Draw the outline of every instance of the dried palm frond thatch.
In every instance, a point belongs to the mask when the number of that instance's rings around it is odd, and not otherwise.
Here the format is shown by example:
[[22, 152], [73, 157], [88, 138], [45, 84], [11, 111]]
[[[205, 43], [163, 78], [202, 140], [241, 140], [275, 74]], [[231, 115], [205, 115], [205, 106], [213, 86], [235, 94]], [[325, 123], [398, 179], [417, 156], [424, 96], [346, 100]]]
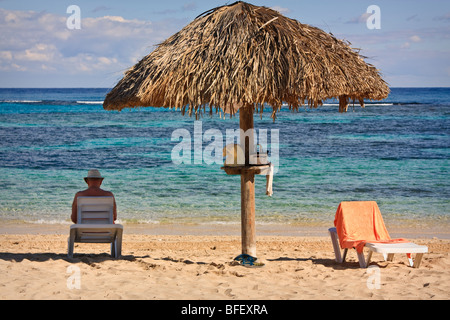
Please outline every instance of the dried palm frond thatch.
[[233, 4], [215, 8], [199, 16], [191, 23], [159, 45], [155, 50], [126, 72], [124, 77], [107, 96], [103, 107], [108, 110], [121, 110], [128, 107], [148, 106], [178, 108], [198, 116], [208, 106], [211, 113], [219, 110], [234, 115], [241, 106], [252, 105], [262, 111], [264, 104], [270, 105], [275, 113], [285, 103], [294, 110], [305, 104], [314, 107], [321, 105], [325, 99], [336, 98], [340, 100], [339, 111], [346, 112], [350, 100], [357, 100], [364, 106], [364, 99], [381, 100], [387, 97], [390, 90], [374, 66], [365, 62], [363, 57], [346, 43], [319, 29], [283, 16], [278, 12], [265, 7], [259, 7], [240, 1]]

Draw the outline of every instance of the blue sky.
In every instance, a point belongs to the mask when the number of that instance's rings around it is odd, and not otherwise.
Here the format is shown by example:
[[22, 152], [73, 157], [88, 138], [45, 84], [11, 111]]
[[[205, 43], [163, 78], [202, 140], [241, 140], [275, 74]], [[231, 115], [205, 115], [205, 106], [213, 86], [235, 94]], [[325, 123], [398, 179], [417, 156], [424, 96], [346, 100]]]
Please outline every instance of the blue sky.
[[[164, 1], [142, 0], [72, 0], [68, 1], [56, 0], [0, 0], [0, 87], [112, 87], [121, 79], [123, 72], [153, 50], [156, 45], [188, 24], [200, 14], [214, 7], [226, 4], [225, 0], [168, 0]], [[440, 0], [341, 0], [255, 0], [250, 3], [274, 8], [289, 17], [320, 28], [352, 43], [353, 48], [361, 48], [361, 54], [367, 57], [366, 61], [379, 68], [387, 82], [393, 87], [424, 87], [437, 86], [450, 87], [450, 1]], [[381, 29], [367, 29], [367, 8], [371, 5], [377, 5], [381, 12]], [[72, 31], [66, 23], [71, 14], [66, 11], [71, 4], [80, 7], [81, 29]]]

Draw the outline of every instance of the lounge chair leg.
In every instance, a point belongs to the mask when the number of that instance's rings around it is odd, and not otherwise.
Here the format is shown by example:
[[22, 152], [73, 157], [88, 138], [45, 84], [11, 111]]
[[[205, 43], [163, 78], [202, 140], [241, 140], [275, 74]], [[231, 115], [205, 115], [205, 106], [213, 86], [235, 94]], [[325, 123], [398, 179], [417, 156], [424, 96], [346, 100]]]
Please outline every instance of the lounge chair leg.
[[348, 252], [348, 251], [347, 247], [345, 250], [344, 248], [344, 251], [341, 263], [345, 262], [346, 256]]
[[[364, 255], [364, 252], [360, 253], [357, 253], [358, 258], [359, 262], [361, 268], [366, 268], [367, 266]], [[371, 251], [369, 251], [369, 255], [371, 255]]]
[[366, 267], [368, 267], [370, 263], [370, 262], [373, 252], [374, 251], [370, 250], [369, 251], [366, 262]]
[[115, 240], [116, 240], [116, 258], [120, 258], [121, 257], [122, 245], [122, 240], [123, 230], [121, 229], [120, 228], [117, 232]]
[[116, 258], [116, 239], [114, 239], [111, 243], [111, 256], [114, 258]]
[[71, 235], [68, 239], [68, 258], [73, 258], [74, 246], [74, 239]]
[[386, 262], [387, 261], [393, 261], [394, 255], [393, 253], [389, 253], [387, 256]]
[[336, 230], [336, 228], [330, 228], [329, 231], [332, 242], [335, 255], [335, 258], [336, 262], [340, 263], [344, 262], [342, 260], [341, 253], [339, 245], [338, 236]]
[[75, 239], [76, 235], [76, 231], [73, 229], [71, 229], [70, 232], [68, 240], [68, 258], [73, 258], [74, 248]]
[[116, 242], [117, 240], [116, 245], [116, 258], [120, 258], [121, 256], [121, 239], [120, 242], [117, 238]]
[[417, 253], [414, 260], [413, 268], [419, 268], [420, 265], [422, 260], [423, 254], [424, 253]]

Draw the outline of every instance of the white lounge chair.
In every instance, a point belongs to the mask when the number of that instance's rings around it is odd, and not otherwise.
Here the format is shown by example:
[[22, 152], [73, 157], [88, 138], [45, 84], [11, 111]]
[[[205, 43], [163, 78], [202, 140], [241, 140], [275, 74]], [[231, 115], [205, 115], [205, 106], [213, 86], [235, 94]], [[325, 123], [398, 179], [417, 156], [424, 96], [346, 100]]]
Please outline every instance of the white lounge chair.
[[[386, 261], [392, 261], [395, 253], [401, 253], [406, 254], [411, 267], [415, 268], [419, 267], [424, 253], [428, 252], [428, 246], [421, 246], [410, 242], [406, 243], [369, 243], [371, 242], [365, 244], [365, 248], [369, 248], [367, 259], [365, 258], [363, 253], [357, 253], [359, 263], [361, 268], [367, 268], [370, 262], [373, 252], [382, 253]], [[341, 254], [341, 250], [339, 244], [338, 235], [335, 227], [328, 229], [332, 240], [336, 262], [341, 263], [345, 262], [346, 257], [348, 250], [348, 248], [343, 249], [343, 255]], [[412, 259], [411, 254], [416, 253], [415, 259]]]
[[111, 256], [117, 258], [121, 256], [123, 226], [119, 224], [114, 224], [113, 218], [114, 202], [113, 197], [77, 197], [77, 224], [70, 226], [70, 235], [68, 239], [68, 257], [73, 259], [74, 243], [111, 243]]
[[[387, 261], [392, 261], [395, 253], [406, 253], [411, 267], [419, 268], [424, 253], [428, 252], [428, 247], [415, 244], [403, 239], [391, 239], [385, 225], [380, 211], [375, 201], [357, 201], [355, 202], [341, 202], [337, 210], [334, 223], [336, 228], [330, 228], [329, 231], [334, 249], [336, 261], [340, 263], [344, 262], [349, 248], [355, 248], [357, 252], [360, 267], [364, 268], [369, 265], [373, 252], [382, 253]], [[364, 256], [364, 248], [370, 249], [366, 260]], [[415, 259], [413, 261], [411, 254], [416, 253]], [[341, 256], [341, 248], [345, 250]]]

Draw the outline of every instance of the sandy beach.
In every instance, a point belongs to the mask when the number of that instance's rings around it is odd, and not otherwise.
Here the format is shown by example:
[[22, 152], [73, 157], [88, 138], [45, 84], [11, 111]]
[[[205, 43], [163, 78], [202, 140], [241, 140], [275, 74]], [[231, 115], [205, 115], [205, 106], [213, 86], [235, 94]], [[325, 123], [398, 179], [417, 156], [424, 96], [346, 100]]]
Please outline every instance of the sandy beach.
[[221, 226], [202, 228], [195, 226], [125, 226], [122, 257], [114, 260], [109, 255], [109, 246], [102, 244], [76, 244], [74, 259], [67, 259], [67, 247], [68, 225], [27, 225], [3, 224], [0, 230], [0, 299], [134, 299], [157, 300], [259, 300], [374, 299], [378, 300], [393, 299], [409, 300], [450, 299], [450, 239], [425, 235], [416, 239], [411, 232], [409, 239], [429, 247], [429, 253], [425, 255], [419, 270], [409, 267], [405, 255], [396, 255], [393, 262], [384, 262], [382, 255], [373, 254], [370, 269], [360, 269], [355, 252], [350, 252], [346, 263], [342, 265], [335, 263], [331, 242], [323, 228], [303, 230], [303, 236], [282, 236], [272, 227], [274, 235], [269, 234], [270, 227], [261, 228], [257, 241], [258, 260], [266, 264], [261, 268], [247, 268], [233, 263], [233, 258], [240, 253], [241, 245], [238, 226], [225, 228]]

